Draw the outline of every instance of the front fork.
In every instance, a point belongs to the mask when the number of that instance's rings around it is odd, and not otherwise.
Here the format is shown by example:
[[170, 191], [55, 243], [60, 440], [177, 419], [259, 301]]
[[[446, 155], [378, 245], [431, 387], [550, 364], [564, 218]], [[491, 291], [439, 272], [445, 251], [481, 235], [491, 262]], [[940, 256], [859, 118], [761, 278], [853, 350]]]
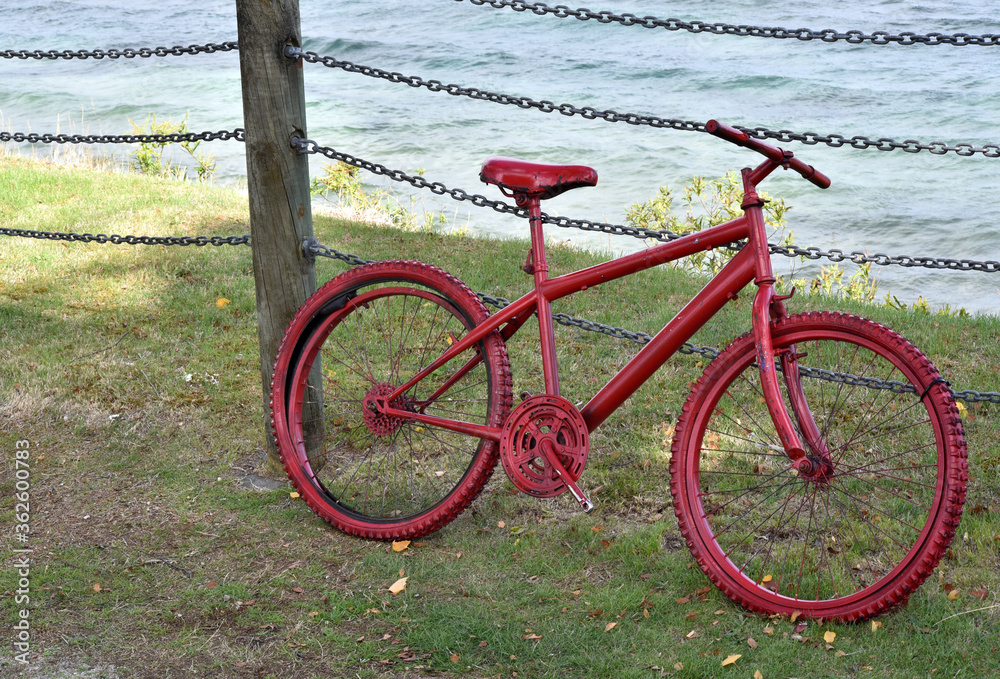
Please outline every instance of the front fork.
[[[765, 402], [783, 448], [797, 472], [808, 477], [827, 476], [830, 470], [830, 457], [805, 397], [798, 364], [799, 355], [794, 345], [776, 351], [772, 342], [771, 324], [788, 316], [783, 302], [791, 296], [777, 295], [774, 290], [775, 279], [772, 270], [762, 207], [765, 202], [759, 196], [748, 176], [750, 170], [743, 170], [744, 198], [742, 205], [752, 232], [751, 246], [755, 248], [757, 271], [755, 283], [758, 287], [752, 310], [752, 326], [757, 360]], [[790, 414], [781, 391], [776, 367], [779, 363], [792, 409]], [[799, 436], [800, 430], [805, 438], [808, 452]], [[798, 425], [798, 431], [792, 421], [792, 413]]]

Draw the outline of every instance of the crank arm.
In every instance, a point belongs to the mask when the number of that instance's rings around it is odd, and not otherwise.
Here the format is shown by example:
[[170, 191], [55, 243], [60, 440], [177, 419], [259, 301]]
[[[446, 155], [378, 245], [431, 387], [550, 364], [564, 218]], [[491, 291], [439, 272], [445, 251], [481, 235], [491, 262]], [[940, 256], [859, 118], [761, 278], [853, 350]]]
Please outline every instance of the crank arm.
[[589, 512], [594, 508], [593, 504], [571, 477], [556, 455], [552, 442], [547, 439], [543, 439], [540, 446], [543, 454], [546, 461], [566, 485], [570, 492], [582, 507], [585, 512]]

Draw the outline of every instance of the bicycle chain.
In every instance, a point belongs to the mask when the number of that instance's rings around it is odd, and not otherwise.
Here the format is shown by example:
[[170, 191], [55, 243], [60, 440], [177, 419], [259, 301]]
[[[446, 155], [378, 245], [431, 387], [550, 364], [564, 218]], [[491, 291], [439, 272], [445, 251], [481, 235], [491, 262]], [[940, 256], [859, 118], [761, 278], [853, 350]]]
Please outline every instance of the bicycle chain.
[[238, 51], [238, 42], [234, 41], [220, 43], [211, 43], [200, 45], [149, 48], [145, 47], [139, 48], [80, 50], [76, 51], [70, 50], [13, 50], [9, 49], [0, 51], [0, 57], [8, 59], [19, 59], [23, 60], [32, 59], [98, 59], [141, 58], [189, 55], [204, 53], [209, 54], [219, 52]]
[[650, 16], [641, 17], [630, 13], [616, 14], [609, 11], [594, 12], [584, 8], [574, 10], [562, 5], [552, 7], [539, 2], [527, 2], [523, 0], [468, 0], [471, 4], [479, 6], [488, 5], [494, 8], [509, 8], [518, 12], [529, 11], [539, 16], [549, 14], [561, 18], [574, 18], [582, 21], [595, 20], [604, 24], [616, 23], [626, 26], [638, 26], [651, 29], [660, 28], [673, 31], [781, 39], [796, 39], [802, 41], [820, 40], [829, 43], [842, 41], [852, 44], [870, 42], [875, 45], [913, 45], [917, 44], [965, 46], [1000, 46], [1000, 34], [971, 35], [966, 33], [946, 34], [934, 32], [925, 35], [908, 32], [893, 34], [886, 31], [875, 31], [869, 34], [856, 29], [843, 32], [827, 29], [817, 31], [805, 28], [793, 29], [729, 24], [720, 22], [686, 21], [671, 18], [661, 19]]

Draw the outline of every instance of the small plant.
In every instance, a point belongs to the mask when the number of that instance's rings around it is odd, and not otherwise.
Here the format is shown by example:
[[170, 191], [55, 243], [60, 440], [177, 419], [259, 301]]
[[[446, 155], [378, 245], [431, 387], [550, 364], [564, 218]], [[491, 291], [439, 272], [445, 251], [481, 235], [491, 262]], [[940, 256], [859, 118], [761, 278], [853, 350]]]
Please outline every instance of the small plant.
[[845, 270], [837, 263], [827, 266], [822, 266], [818, 277], [810, 279], [797, 279], [793, 281], [793, 285], [806, 291], [811, 295], [817, 295], [827, 297], [839, 297], [872, 304], [878, 291], [878, 282], [871, 270], [871, 263], [867, 262], [859, 265], [857, 270], [844, 281]]
[[[165, 158], [166, 149], [174, 142], [140, 142], [140, 148], [133, 153], [135, 160], [134, 167], [142, 174], [185, 180], [188, 168], [174, 164], [169, 155]], [[158, 120], [155, 114], [150, 114], [140, 126], [130, 119], [133, 135], [156, 135], [185, 134], [189, 131], [187, 124], [187, 113], [182, 121], [175, 123], [172, 119]], [[198, 140], [193, 142], [189, 141], [179, 142], [181, 149], [195, 161], [195, 168], [199, 181], [203, 182], [214, 177], [217, 167], [215, 156], [198, 150], [202, 142]]]
[[[667, 186], [659, 187], [655, 196], [644, 203], [636, 203], [626, 210], [626, 220], [629, 225], [682, 235], [697, 232], [742, 216], [741, 204], [743, 197], [742, 184], [738, 173], [730, 172], [724, 178], [711, 180], [696, 176], [683, 188], [683, 213], [679, 215], [673, 211], [673, 194]], [[871, 271], [871, 263], [862, 263], [856, 271], [845, 279], [846, 270], [837, 263], [822, 267], [817, 277], [794, 279], [794, 263], [803, 261], [801, 257], [792, 261], [792, 269], [787, 276], [778, 276], [778, 287], [785, 292], [793, 286], [809, 295], [844, 298], [873, 304], [878, 288], [878, 281]], [[766, 202], [764, 209], [765, 219], [770, 231], [769, 241], [788, 247], [795, 245], [794, 232], [786, 228], [785, 214], [791, 209], [782, 199], [772, 200], [764, 192], [761, 196]], [[735, 256], [735, 249], [719, 248], [690, 256], [682, 266], [693, 272], [714, 275]]]
[[[709, 180], [696, 175], [683, 189], [684, 213], [679, 216], [673, 212], [673, 193], [667, 185], [659, 187], [655, 196], [644, 203], [635, 203], [626, 210], [626, 221], [629, 225], [682, 235], [698, 232], [741, 216], [743, 212], [740, 206], [743, 198], [742, 183], [737, 173], [730, 172], [722, 178]], [[699, 253], [688, 258], [684, 266], [691, 271], [715, 275], [735, 254], [735, 250], [721, 248]], [[785, 213], [790, 209], [782, 199], [770, 200], [764, 192], [760, 196], [767, 201], [764, 209], [766, 222], [772, 231], [771, 237], [779, 236], [783, 243], [787, 242], [791, 235], [785, 233]]]
[[[414, 209], [414, 199], [411, 198], [409, 206], [403, 206], [391, 192], [379, 189], [373, 190], [366, 190], [363, 185], [359, 171], [357, 167], [339, 161], [325, 164], [321, 175], [313, 178], [311, 185], [311, 195], [327, 197], [335, 193], [337, 202], [351, 213], [352, 218], [372, 223], [389, 225], [409, 231], [421, 229], [426, 232], [434, 232], [440, 230], [448, 221], [442, 212], [422, 211], [420, 220]], [[424, 170], [417, 170], [418, 174], [422, 175]]]
[[[883, 300], [883, 306], [898, 310], [904, 311], [910, 308], [917, 313], [930, 315], [932, 313], [929, 304], [926, 299], [921, 296], [909, 308], [906, 303], [901, 301], [894, 295], [890, 294], [886, 294]], [[945, 317], [969, 318], [971, 314], [963, 307], [953, 310], [947, 303], [943, 308], [939, 309], [932, 314]]]

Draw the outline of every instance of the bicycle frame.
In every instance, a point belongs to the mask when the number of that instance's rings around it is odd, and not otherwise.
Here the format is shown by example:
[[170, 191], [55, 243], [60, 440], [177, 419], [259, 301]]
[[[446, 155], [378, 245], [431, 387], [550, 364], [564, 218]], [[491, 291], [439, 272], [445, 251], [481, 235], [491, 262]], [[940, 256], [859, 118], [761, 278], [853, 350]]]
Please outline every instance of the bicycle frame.
[[[735, 256], [669, 323], [593, 396], [580, 412], [591, 433], [603, 422], [716, 313], [752, 281], [758, 286], [752, 308], [752, 325], [765, 400], [788, 458], [797, 466], [811, 468], [783, 400], [775, 370], [775, 356], [769, 329], [770, 319], [785, 317], [784, 297], [775, 294], [761, 199], [755, 187], [777, 168], [787, 164], [770, 157], [756, 168], [741, 171], [744, 186], [743, 217], [660, 245], [574, 272], [549, 279], [539, 198], [516, 194], [519, 206], [528, 208], [532, 254], [525, 269], [534, 275], [534, 289], [478, 325], [425, 368], [385, 398], [384, 413], [499, 442], [502, 430], [395, 408], [388, 405], [426, 377], [497, 329], [506, 341], [533, 315], [537, 313], [541, 345], [541, 355], [546, 394], [560, 395], [551, 302], [603, 283], [700, 252], [741, 240], [747, 243]], [[800, 390], [794, 352], [785, 352], [779, 357], [794, 410], [810, 445], [819, 437]], [[482, 359], [476, 356], [459, 369], [449, 381], [425, 401], [431, 402]]]

